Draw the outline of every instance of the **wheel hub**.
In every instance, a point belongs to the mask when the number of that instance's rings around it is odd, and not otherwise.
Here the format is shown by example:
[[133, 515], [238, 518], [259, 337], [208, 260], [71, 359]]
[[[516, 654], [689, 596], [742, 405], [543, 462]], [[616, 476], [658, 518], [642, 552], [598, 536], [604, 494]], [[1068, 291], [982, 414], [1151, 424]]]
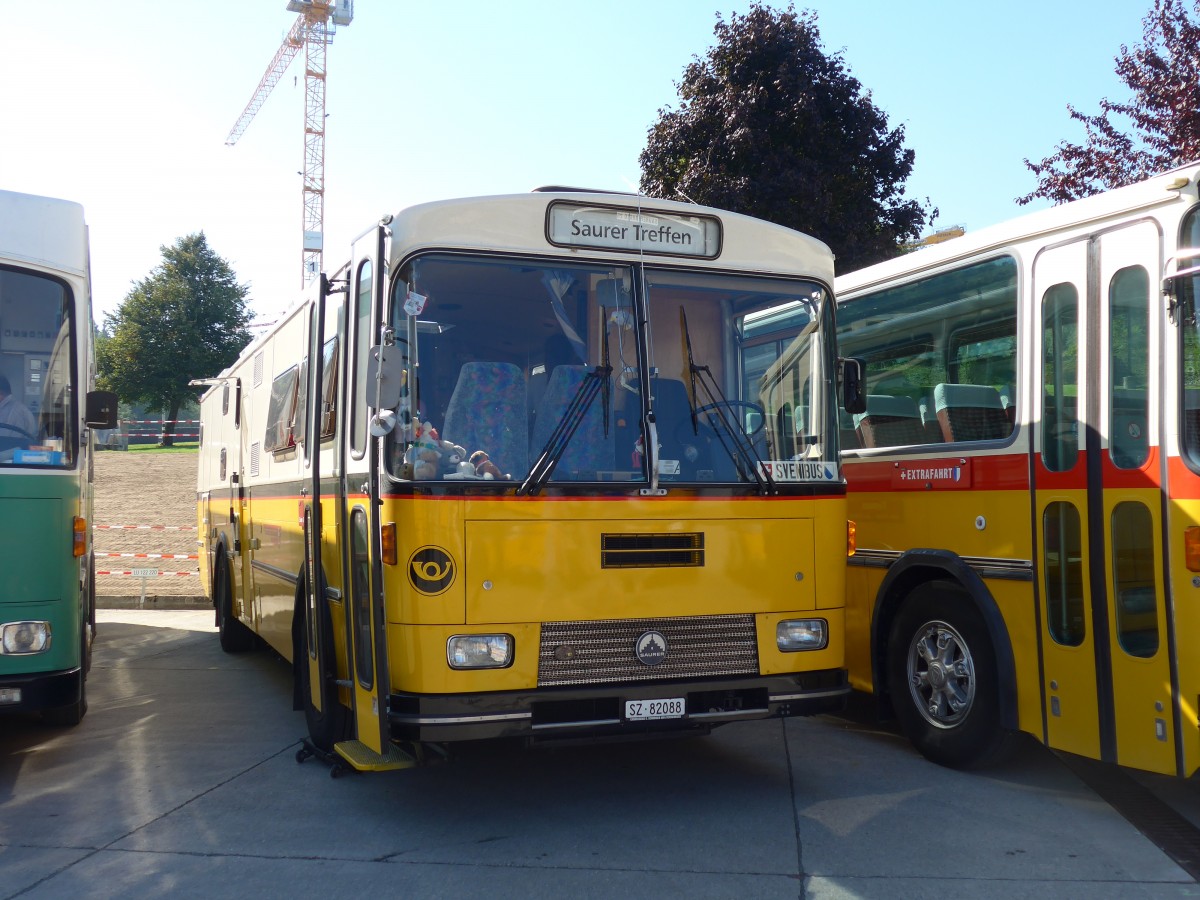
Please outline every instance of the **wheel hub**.
[[923, 717], [934, 727], [947, 729], [960, 725], [969, 713], [975, 696], [976, 682], [973, 662], [968, 644], [953, 626], [943, 621], [930, 621], [916, 631], [909, 649], [907, 665], [912, 700]]

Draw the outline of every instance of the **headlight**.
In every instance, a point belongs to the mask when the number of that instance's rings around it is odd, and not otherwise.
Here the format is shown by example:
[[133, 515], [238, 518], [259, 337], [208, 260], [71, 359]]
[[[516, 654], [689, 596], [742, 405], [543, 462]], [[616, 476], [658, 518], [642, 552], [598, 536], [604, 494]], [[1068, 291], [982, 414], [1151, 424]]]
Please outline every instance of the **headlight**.
[[503, 668], [511, 664], [514, 640], [511, 635], [504, 634], [493, 635], [454, 635], [447, 642], [447, 658], [449, 666], [454, 669]]
[[788, 652], [823, 649], [828, 643], [828, 628], [826, 620], [820, 619], [781, 620], [777, 626], [777, 646], [780, 651]]
[[22, 655], [39, 653], [49, 649], [51, 642], [51, 624], [45, 621], [23, 621], [3, 624], [0, 628], [0, 653], [11, 655]]

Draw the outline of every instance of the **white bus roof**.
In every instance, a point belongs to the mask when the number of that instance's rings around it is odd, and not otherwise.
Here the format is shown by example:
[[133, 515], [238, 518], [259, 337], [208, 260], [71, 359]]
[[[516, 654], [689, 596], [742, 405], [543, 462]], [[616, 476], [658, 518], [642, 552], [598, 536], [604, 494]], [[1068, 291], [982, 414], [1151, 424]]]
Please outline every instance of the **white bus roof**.
[[85, 224], [83, 206], [72, 201], [0, 190], [0, 261], [21, 262], [44, 268], [63, 271], [83, 276], [87, 273], [87, 237], [81, 238]]
[[[732, 212], [680, 202], [655, 199], [628, 194], [581, 191], [536, 191], [527, 193], [446, 200], [416, 205], [397, 212], [391, 221], [393, 262], [421, 249], [472, 249], [513, 252], [600, 256], [610, 252], [628, 259], [630, 251], [580, 250], [552, 246], [545, 240], [548, 207], [555, 202], [618, 208], [647, 213], [661, 212], [679, 216], [712, 216], [722, 222], [722, 242], [719, 255], [713, 259], [688, 259], [688, 265], [768, 273], [800, 273], [832, 283], [833, 275], [832, 255], [824, 243], [798, 231]], [[651, 262], [658, 256], [647, 254]]]
[[1189, 185], [1194, 197], [1200, 163], [1193, 163], [1134, 184], [1024, 215], [881, 263], [839, 276], [836, 283], [837, 296], [841, 298], [905, 276], [1048, 234], [1083, 227], [1093, 228], [1105, 220], [1128, 215], [1132, 211], [1148, 209], [1175, 201]]

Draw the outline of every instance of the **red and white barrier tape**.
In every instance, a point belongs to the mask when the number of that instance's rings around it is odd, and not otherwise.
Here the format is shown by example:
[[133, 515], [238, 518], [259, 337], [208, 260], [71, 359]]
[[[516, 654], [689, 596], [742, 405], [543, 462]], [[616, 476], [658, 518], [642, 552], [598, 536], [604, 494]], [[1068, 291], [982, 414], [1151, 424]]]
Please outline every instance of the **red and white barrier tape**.
[[172, 531], [195, 531], [196, 525], [133, 525], [123, 524], [99, 525], [93, 527], [102, 530], [149, 530]]
[[164, 437], [186, 439], [194, 439], [198, 438], [198, 432], [184, 433], [174, 433], [164, 434], [160, 432], [123, 432], [121, 436], [128, 437]]
[[198, 577], [199, 573], [195, 572], [162, 571], [154, 570], [97, 570], [94, 575], [101, 576], [122, 576], [145, 577], [173, 576], [192, 577]]
[[198, 554], [153, 553], [113, 552], [100, 552], [98, 551], [93, 554], [98, 557], [111, 558], [159, 559], [176, 560], [194, 560], [198, 559]]

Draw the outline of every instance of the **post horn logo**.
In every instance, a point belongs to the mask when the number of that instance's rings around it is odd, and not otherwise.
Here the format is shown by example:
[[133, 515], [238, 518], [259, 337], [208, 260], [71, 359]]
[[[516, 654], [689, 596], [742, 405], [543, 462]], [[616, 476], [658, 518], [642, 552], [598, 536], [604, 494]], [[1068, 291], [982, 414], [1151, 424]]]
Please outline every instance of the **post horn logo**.
[[438, 595], [449, 589], [455, 579], [455, 563], [447, 552], [440, 547], [426, 546], [415, 551], [409, 559], [409, 578], [412, 585], [418, 592], [428, 595]]

